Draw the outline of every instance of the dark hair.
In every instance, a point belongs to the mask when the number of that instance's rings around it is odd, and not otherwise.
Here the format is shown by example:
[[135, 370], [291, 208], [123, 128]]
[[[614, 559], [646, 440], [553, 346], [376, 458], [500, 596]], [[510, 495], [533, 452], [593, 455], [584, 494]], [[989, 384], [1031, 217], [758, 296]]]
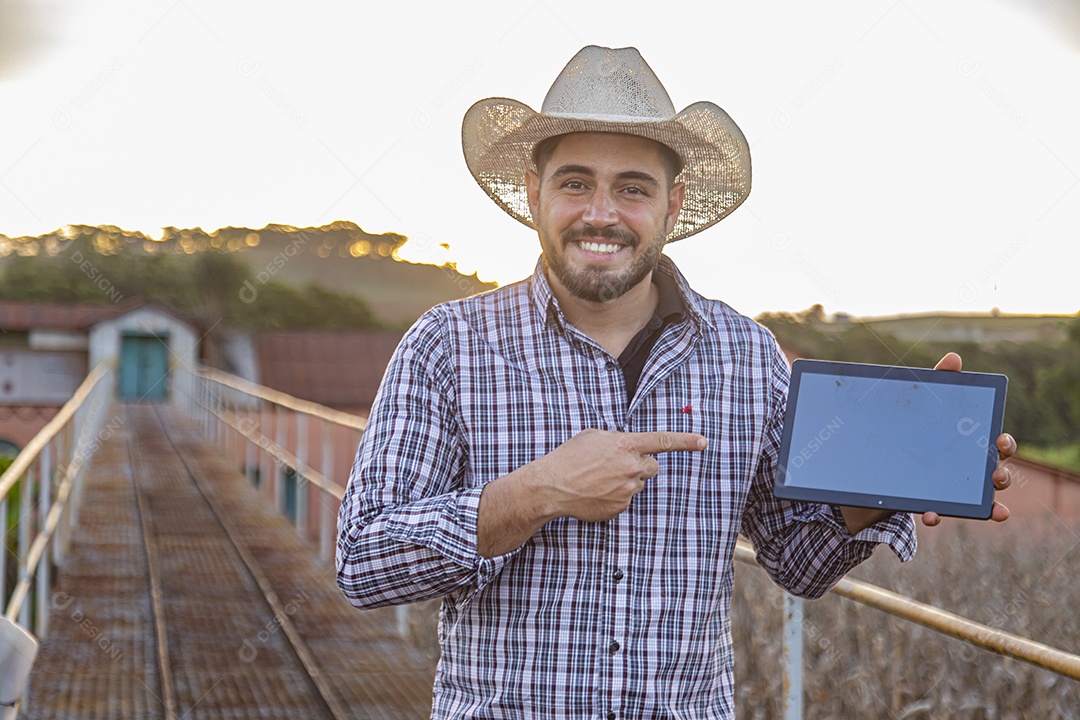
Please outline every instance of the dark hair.
[[[558, 145], [566, 135], [562, 134], [546, 138], [535, 144], [532, 151], [532, 161], [538, 172], [542, 175], [544, 168], [554, 153]], [[668, 175], [669, 184], [673, 182], [683, 168], [683, 162], [680, 156], [668, 146], [657, 141], [652, 141], [658, 146], [661, 163]]]

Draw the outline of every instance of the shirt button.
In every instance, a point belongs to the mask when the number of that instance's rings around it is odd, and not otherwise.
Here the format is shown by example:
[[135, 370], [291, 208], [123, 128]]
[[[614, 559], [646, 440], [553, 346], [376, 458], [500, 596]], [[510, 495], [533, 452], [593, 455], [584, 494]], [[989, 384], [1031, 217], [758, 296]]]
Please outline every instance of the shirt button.
[[624, 574], [621, 569], [617, 569], [612, 575], [613, 579], [617, 582], [624, 578]]
[[614, 371], [618, 368], [617, 367], [615, 363], [611, 361], [607, 361], [606, 365], [606, 369], [610, 371]]
[[614, 712], [608, 712], [606, 716], [606, 720], [616, 720], [618, 715]]
[[609, 649], [612, 654], [618, 652], [621, 646], [618, 641], [612, 641], [609, 646]]

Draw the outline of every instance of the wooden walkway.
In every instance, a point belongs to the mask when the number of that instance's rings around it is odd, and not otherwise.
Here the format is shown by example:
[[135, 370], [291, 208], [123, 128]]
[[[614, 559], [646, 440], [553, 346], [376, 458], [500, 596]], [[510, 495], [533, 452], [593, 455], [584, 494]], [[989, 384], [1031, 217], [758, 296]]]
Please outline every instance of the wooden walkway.
[[121, 428], [102, 444], [88, 471], [78, 527], [51, 599], [50, 627], [38, 656], [20, 718], [80, 720], [84, 718], [190, 720], [205, 718], [419, 718], [429, 716], [435, 659], [404, 641], [396, 634], [394, 609], [360, 612], [349, 605], [336, 587], [333, 569], [318, 558], [313, 546], [298, 539], [292, 525], [200, 436], [192, 423], [170, 406], [116, 405], [111, 416]]

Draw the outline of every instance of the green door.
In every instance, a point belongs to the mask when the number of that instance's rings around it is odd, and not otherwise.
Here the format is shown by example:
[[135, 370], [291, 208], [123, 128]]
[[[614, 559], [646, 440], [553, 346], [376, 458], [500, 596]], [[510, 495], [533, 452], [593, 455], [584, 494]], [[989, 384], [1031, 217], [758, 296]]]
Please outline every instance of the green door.
[[168, 335], [123, 335], [121, 341], [119, 389], [120, 399], [131, 401], [151, 401], [164, 400], [167, 395], [168, 353]]

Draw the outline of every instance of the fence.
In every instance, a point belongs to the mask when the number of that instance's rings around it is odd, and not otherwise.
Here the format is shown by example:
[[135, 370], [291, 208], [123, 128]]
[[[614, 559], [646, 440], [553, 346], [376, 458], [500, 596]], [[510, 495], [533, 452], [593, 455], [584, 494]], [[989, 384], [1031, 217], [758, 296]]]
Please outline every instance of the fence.
[[[1014, 658], [1080, 681], [1080, 657], [1010, 633], [975, 622], [963, 617], [871, 584], [844, 577], [832, 588], [831, 592], [881, 611], [907, 622], [912, 622], [1000, 655]], [[784, 720], [798, 720], [802, 718], [802, 640], [803, 600], [788, 595], [785, 599], [783, 640], [784, 644]], [[735, 556], [740, 562], [757, 567], [754, 551], [748, 541], [740, 538], [737, 542]]]
[[[258, 385], [215, 369], [201, 368], [190, 373], [189, 381], [181, 384], [187, 397], [178, 399], [205, 433], [221, 445], [229, 457], [239, 461], [246, 475], [270, 494], [280, 510], [294, 521], [297, 533], [306, 538], [317, 537], [321, 557], [328, 561], [333, 555], [338, 505], [345, 489], [333, 480], [338, 449], [353, 455], [366, 424], [364, 419]], [[317, 471], [309, 460], [314, 445], [322, 451]], [[311, 487], [319, 492], [316, 503], [312, 503]]]
[[[18, 566], [17, 579], [6, 604], [5, 617], [42, 637], [47, 633], [49, 600], [53, 564], [60, 564], [70, 541], [71, 528], [76, 523], [84, 467], [102, 441], [102, 421], [111, 399], [111, 369], [104, 362], [90, 373], [71, 398], [19, 454], [0, 478], [0, 516], [4, 521], [4, 547], [0, 549], [0, 599], [7, 597], [8, 532], [18, 536], [15, 557]], [[18, 504], [17, 516], [13, 521], [8, 502], [16, 494]], [[36, 594], [30, 599], [31, 585], [36, 582]]]
[[[366, 424], [364, 419], [291, 397], [214, 370], [202, 369], [195, 373], [189, 405], [191, 415], [230, 453], [230, 443], [239, 437], [247, 441], [244, 467], [252, 467], [252, 453], [263, 449], [264, 461], [295, 469], [303, 479], [340, 501], [344, 489], [327, 479], [327, 470], [332, 464], [333, 448], [326, 432], [327, 423], [354, 430], [353, 449]], [[844, 578], [831, 591], [909, 622], [915, 623], [997, 654], [1021, 660], [1080, 681], [1080, 657], [964, 618], [865, 582]], [[787, 595], [784, 616], [784, 718], [794, 720], [802, 717], [802, 674], [803, 600]], [[309, 467], [306, 460], [310, 437], [306, 428], [308, 416], [322, 423], [323, 457], [321, 474]], [[324, 518], [319, 530], [322, 557], [329, 558], [332, 551], [332, 519]], [[738, 540], [735, 556], [738, 561], [757, 567], [753, 549], [747, 540]], [[286, 508], [282, 495], [283, 473], [274, 473], [273, 492], [280, 508]], [[398, 614], [403, 633], [408, 618], [404, 612]], [[305, 513], [297, 513], [297, 532], [305, 532], [300, 520]], [[274, 428], [274, 439], [260, 430]]]

